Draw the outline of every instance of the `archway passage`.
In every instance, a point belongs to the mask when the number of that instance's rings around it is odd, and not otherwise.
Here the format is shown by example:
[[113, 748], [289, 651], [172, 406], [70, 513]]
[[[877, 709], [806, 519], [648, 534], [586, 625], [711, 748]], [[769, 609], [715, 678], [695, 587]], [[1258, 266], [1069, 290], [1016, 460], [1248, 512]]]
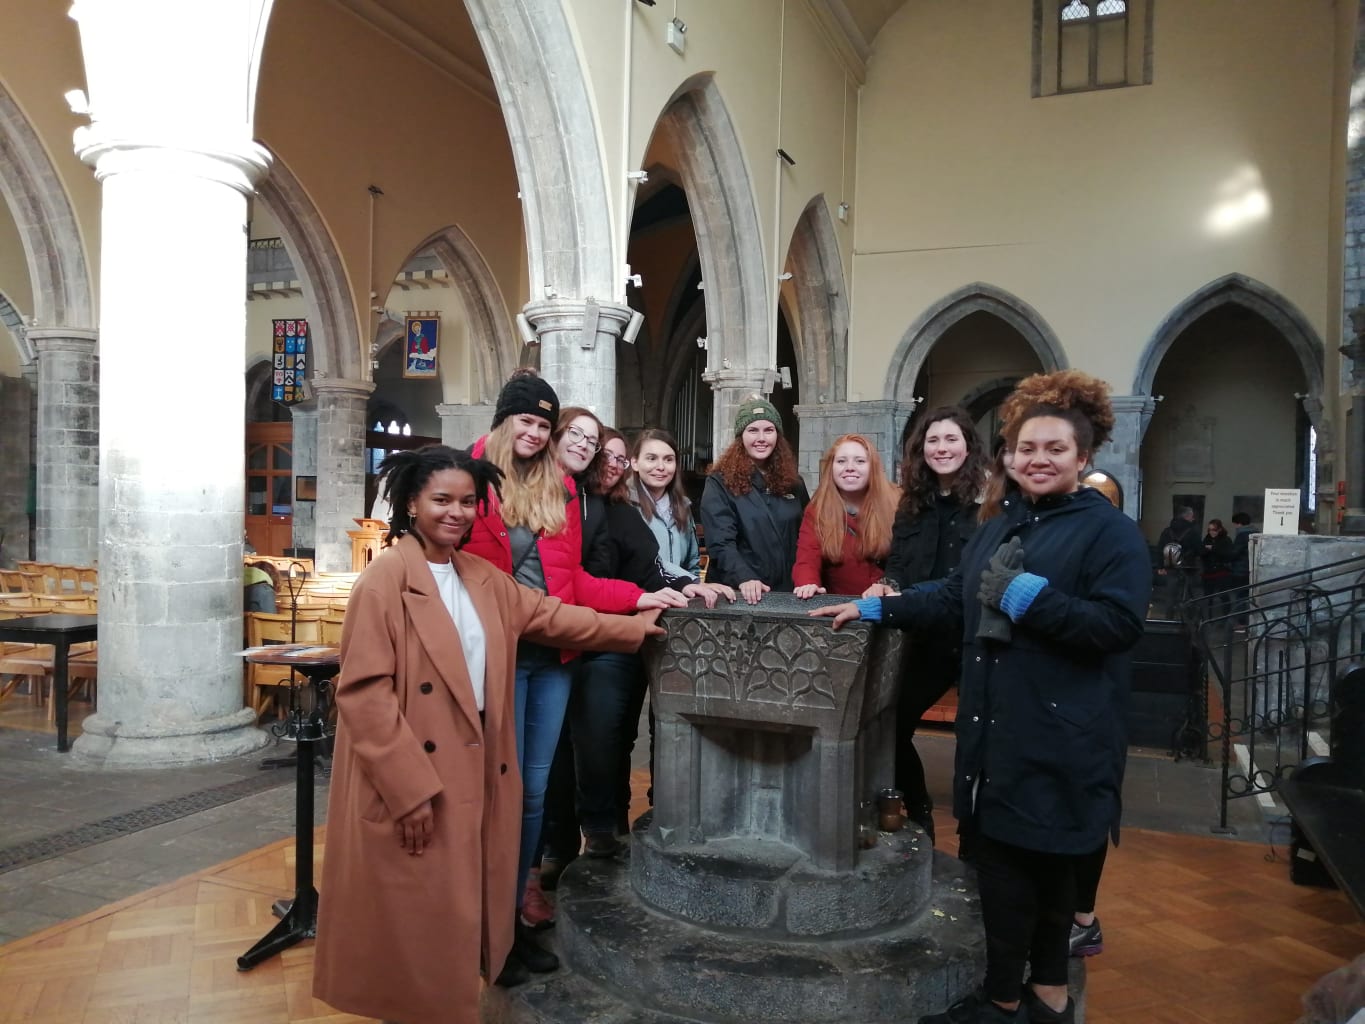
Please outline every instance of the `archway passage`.
[[925, 412], [941, 406], [962, 405], [971, 413], [982, 441], [989, 449], [999, 432], [998, 406], [1023, 376], [1052, 369], [1040, 359], [1035, 346], [1015, 324], [986, 309], [974, 309], [957, 318], [940, 332], [920, 365], [913, 388], [918, 411]]
[[1152, 376], [1152, 393], [1160, 398], [1144, 439], [1141, 454], [1143, 494], [1141, 527], [1150, 541], [1155, 541], [1178, 505], [1194, 507], [1201, 524], [1218, 517], [1227, 525], [1235, 512], [1246, 511], [1259, 524], [1265, 488], [1302, 488], [1306, 513], [1311, 503], [1314, 429], [1300, 399], [1310, 387], [1292, 344], [1277, 324], [1238, 302], [1224, 302], [1194, 318], [1169, 341]]

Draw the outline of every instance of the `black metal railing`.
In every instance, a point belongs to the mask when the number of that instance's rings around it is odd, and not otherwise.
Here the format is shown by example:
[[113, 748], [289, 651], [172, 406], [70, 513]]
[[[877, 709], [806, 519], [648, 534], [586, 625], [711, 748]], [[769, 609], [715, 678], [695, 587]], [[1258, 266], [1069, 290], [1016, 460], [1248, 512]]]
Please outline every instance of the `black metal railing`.
[[1191, 712], [1191, 720], [1202, 723], [1209, 759], [1221, 758], [1221, 792], [1218, 831], [1227, 832], [1230, 801], [1272, 792], [1303, 761], [1331, 750], [1331, 704], [1347, 669], [1365, 657], [1365, 557], [1356, 557], [1186, 600], [1180, 607], [1181, 616], [1207, 667], [1207, 680], [1200, 696], [1202, 715]]

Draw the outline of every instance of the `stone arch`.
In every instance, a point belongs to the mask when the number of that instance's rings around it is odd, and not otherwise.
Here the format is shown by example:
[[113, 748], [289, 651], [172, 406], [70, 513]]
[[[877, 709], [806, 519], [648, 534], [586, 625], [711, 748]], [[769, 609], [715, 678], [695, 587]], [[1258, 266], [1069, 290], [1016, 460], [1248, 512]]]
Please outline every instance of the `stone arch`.
[[447, 273], [460, 298], [469, 322], [477, 375], [477, 394], [470, 399], [476, 404], [488, 404], [495, 401], [503, 383], [517, 365], [521, 344], [512, 327], [505, 300], [493, 274], [477, 247], [460, 227], [452, 225], [432, 234], [412, 251], [418, 253], [431, 249]]
[[673, 95], [654, 129], [670, 132], [679, 158], [679, 174], [689, 202], [706, 292], [709, 367], [714, 373], [728, 358], [736, 371], [753, 373], [771, 366], [768, 348], [770, 312], [758, 212], [740, 141], [720, 91], [710, 73], [691, 78]]
[[21, 362], [26, 363], [32, 362], [36, 355], [31, 344], [27, 338], [23, 316], [8, 298], [0, 292], [0, 323], [10, 334], [19, 353]]
[[[32, 284], [34, 305], [33, 316], [38, 326], [94, 329], [94, 292], [83, 240], [71, 201], [36, 131], [5, 87], [0, 83], [0, 197], [7, 203], [18, 229]], [[31, 349], [25, 358], [34, 358]]]
[[798, 371], [806, 404], [845, 402], [849, 308], [844, 270], [832, 219], [824, 194], [811, 199], [798, 220], [789, 245], [787, 263], [793, 278], [797, 310], [794, 322], [799, 326], [794, 339], [799, 364]]
[[283, 160], [272, 152], [270, 175], [257, 186], [257, 195], [278, 221], [289, 257], [303, 286], [303, 298], [313, 344], [313, 376], [364, 381], [369, 376], [356, 319], [356, 307], [341, 254], [313, 200]]
[[464, 0], [497, 89], [513, 153], [522, 200], [528, 256], [530, 294], [537, 298], [553, 293], [562, 296], [612, 300], [621, 288], [613, 248], [607, 180], [591, 96], [563, 0]]
[[987, 312], [1006, 322], [1020, 334], [1038, 358], [1045, 372], [1066, 368], [1068, 363], [1064, 350], [1052, 329], [1038, 312], [1027, 303], [1003, 289], [980, 281], [965, 286], [944, 297], [924, 311], [907, 329], [894, 353], [884, 395], [887, 400], [911, 401], [916, 380], [930, 352], [945, 332], [965, 317], [976, 312]]
[[1267, 285], [1239, 273], [1232, 273], [1206, 284], [1175, 307], [1155, 330], [1144, 349], [1135, 371], [1132, 394], [1150, 396], [1160, 363], [1182, 333], [1207, 313], [1226, 305], [1237, 305], [1259, 315], [1271, 325], [1289, 345], [1303, 372], [1308, 394], [1304, 407], [1321, 438], [1331, 439], [1330, 425], [1323, 402], [1324, 386], [1324, 346], [1322, 340], [1301, 311], [1285, 297]]

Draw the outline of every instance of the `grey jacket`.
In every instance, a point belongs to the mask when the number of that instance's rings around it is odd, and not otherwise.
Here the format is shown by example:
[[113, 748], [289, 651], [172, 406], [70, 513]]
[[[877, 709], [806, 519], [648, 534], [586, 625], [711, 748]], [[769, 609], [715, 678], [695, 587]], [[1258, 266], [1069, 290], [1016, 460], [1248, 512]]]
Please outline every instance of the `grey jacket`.
[[[667, 517], [653, 516], [645, 521], [658, 543], [660, 561], [669, 576], [690, 576], [697, 579], [700, 575], [700, 553], [689, 501], [688, 506], [688, 529], [680, 531], [671, 515]], [[630, 500], [643, 517], [636, 481], [632, 479], [628, 484]]]

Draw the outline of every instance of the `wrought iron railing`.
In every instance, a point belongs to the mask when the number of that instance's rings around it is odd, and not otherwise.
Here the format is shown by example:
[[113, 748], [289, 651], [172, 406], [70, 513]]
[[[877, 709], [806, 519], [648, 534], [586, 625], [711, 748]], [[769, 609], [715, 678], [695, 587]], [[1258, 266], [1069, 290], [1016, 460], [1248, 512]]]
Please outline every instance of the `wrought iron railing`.
[[[1347, 670], [1365, 657], [1365, 558], [1357, 557], [1186, 600], [1180, 607], [1181, 616], [1204, 660], [1208, 674], [1181, 744], [1187, 753], [1199, 746], [1221, 761], [1221, 789], [1218, 831], [1227, 832], [1230, 801], [1272, 792], [1304, 759], [1329, 753], [1332, 699]], [[1201, 731], [1203, 743], [1192, 742]]]

